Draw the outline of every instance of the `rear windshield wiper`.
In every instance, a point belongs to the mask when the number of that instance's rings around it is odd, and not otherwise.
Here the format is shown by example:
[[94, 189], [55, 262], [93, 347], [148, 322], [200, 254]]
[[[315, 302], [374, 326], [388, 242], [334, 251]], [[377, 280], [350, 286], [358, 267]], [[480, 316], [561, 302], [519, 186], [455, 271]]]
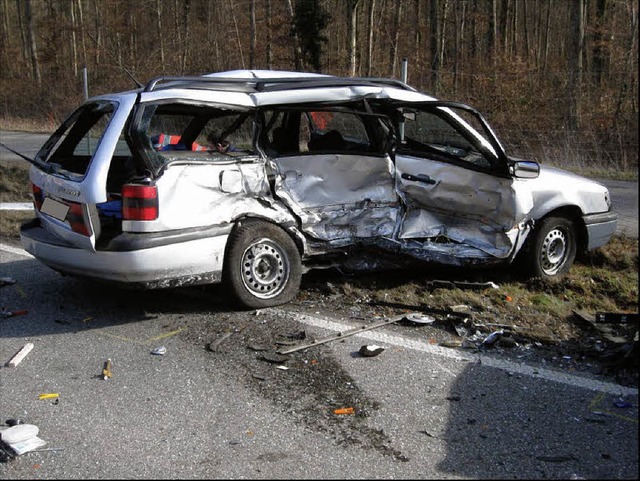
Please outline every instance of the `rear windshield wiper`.
[[61, 165], [57, 163], [48, 162], [50, 163], [39, 162], [36, 160], [26, 156], [27, 155], [22, 154], [0, 142], [0, 146], [1, 146], [22, 158], [46, 173], [49, 174], [55, 173], [67, 179], [71, 180], [70, 176], [65, 174], [60, 171]]
[[4, 147], [6, 149], [22, 158], [30, 163], [34, 165], [39, 166], [39, 165], [35, 159], [32, 159], [11, 148], [0, 142], [0, 146]]

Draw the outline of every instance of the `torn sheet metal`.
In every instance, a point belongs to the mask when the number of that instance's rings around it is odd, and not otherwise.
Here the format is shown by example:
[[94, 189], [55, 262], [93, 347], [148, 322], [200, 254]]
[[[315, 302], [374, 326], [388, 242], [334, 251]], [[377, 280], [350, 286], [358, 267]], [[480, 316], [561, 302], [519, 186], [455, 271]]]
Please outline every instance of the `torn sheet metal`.
[[[530, 192], [518, 201], [513, 185], [513, 180], [453, 166], [449, 164], [428, 159], [404, 156], [396, 156], [398, 193], [407, 206], [407, 211], [402, 220], [398, 237], [402, 239], [432, 238], [442, 236], [480, 250], [494, 257], [505, 258], [511, 255], [519, 237], [519, 232], [533, 205], [533, 200]], [[404, 173], [414, 176], [428, 176], [433, 183], [420, 182], [403, 178]]]
[[395, 227], [398, 207], [397, 196], [394, 188], [393, 165], [388, 157], [383, 157], [356, 155], [331, 155], [282, 157], [274, 161], [279, 174], [276, 180], [276, 195], [282, 199], [301, 220], [303, 230], [316, 238], [329, 241], [344, 238], [358, 238], [382, 236], [391, 236]]

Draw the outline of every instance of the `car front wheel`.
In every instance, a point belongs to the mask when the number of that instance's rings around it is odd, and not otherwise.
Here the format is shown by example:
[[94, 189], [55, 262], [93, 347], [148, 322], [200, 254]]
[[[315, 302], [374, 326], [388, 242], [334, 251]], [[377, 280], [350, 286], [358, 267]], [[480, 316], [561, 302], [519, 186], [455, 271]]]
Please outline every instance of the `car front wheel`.
[[225, 281], [240, 304], [249, 308], [262, 308], [275, 306], [289, 302], [297, 295], [301, 280], [302, 269], [299, 251], [290, 236], [279, 227], [264, 221], [251, 221], [242, 223], [235, 228], [229, 239], [229, 247], [225, 264]]
[[542, 220], [535, 231], [532, 246], [529, 253], [529, 261], [531, 274], [536, 277], [547, 278], [557, 277], [566, 273], [573, 263], [576, 255], [576, 244], [575, 227], [572, 221], [559, 217], [549, 217]]

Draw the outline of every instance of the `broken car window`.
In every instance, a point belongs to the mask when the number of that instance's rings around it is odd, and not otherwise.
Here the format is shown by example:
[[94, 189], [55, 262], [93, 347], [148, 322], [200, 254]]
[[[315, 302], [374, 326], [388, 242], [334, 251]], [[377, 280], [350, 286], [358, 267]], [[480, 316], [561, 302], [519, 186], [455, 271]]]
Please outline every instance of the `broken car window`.
[[446, 161], [451, 161], [459, 165], [466, 165], [472, 168], [491, 169], [491, 162], [486, 158], [478, 147], [476, 142], [461, 133], [461, 130], [447, 114], [441, 109], [432, 109], [430, 110], [416, 110], [404, 115], [404, 139], [398, 146], [398, 152], [406, 154]]
[[[45, 147], [45, 161], [50, 164], [58, 164], [60, 170], [68, 173], [84, 175], [87, 171], [92, 157], [95, 153], [117, 107], [117, 104], [109, 102], [98, 102], [87, 105], [73, 113], [51, 139]], [[131, 154], [121, 134], [116, 150], [122, 155], [126, 156]]]

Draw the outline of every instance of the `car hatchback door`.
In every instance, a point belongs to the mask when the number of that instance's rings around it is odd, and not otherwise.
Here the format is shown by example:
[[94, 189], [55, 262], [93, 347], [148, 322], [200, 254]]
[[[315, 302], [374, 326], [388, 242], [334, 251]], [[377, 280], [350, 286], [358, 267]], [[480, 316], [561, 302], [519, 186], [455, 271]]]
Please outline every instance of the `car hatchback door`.
[[35, 206], [43, 228], [70, 243], [84, 249], [95, 250], [96, 240], [100, 235], [101, 226], [98, 217], [98, 205], [107, 201], [107, 186], [109, 176], [114, 174], [115, 165], [122, 167], [131, 154], [123, 136], [123, 129], [135, 100], [135, 95], [121, 97], [116, 100], [96, 99], [85, 104], [69, 116], [39, 151], [30, 172], [30, 179], [33, 186]]

